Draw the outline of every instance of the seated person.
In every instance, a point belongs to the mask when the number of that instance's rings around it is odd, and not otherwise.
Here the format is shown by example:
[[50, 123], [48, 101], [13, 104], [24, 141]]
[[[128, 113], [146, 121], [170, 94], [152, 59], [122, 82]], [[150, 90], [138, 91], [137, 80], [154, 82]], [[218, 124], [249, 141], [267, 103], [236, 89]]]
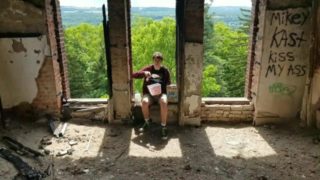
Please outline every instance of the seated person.
[[[160, 104], [161, 118], [161, 127], [162, 125], [161, 133], [162, 139], [167, 139], [167, 126], [166, 128], [167, 120], [168, 108], [167, 104], [168, 104], [166, 92], [166, 86], [171, 84], [170, 78], [170, 74], [167, 68], [161, 65], [163, 58], [162, 54], [159, 52], [155, 52], [152, 58], [153, 64], [145, 67], [137, 72], [133, 73], [132, 78], [144, 78], [143, 85], [142, 111], [144, 116], [145, 122], [139, 131], [142, 132], [149, 127], [150, 120], [149, 107], [152, 104], [156, 102]], [[161, 94], [152, 96], [148, 88], [148, 85], [156, 84], [154, 83], [159, 83], [161, 86]]]

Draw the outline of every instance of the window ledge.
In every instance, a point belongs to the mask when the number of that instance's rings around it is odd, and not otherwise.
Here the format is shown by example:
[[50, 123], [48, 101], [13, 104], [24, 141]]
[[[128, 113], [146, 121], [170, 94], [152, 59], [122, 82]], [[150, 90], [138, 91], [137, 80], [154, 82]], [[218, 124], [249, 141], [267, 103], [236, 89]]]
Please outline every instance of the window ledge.
[[69, 104], [70, 103], [77, 103], [92, 104], [107, 104], [108, 102], [108, 98], [71, 98], [67, 100]]
[[208, 105], [215, 104], [233, 105], [249, 105], [251, 102], [252, 101], [247, 98], [243, 97], [218, 97], [220, 98], [212, 97], [203, 97], [202, 100], [202, 104]]

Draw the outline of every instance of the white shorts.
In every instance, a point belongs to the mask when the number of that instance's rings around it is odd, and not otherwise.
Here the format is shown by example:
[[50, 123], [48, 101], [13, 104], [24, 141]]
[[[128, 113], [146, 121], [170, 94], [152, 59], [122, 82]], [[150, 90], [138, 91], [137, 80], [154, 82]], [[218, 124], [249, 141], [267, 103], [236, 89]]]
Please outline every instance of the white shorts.
[[146, 101], [150, 103], [148, 104], [151, 105], [157, 103], [159, 104], [160, 103], [160, 99], [161, 100], [166, 103], [168, 102], [167, 97], [167, 95], [166, 94], [162, 94], [157, 96], [151, 96], [150, 94], [146, 94], [144, 95], [143, 96], [142, 101]]

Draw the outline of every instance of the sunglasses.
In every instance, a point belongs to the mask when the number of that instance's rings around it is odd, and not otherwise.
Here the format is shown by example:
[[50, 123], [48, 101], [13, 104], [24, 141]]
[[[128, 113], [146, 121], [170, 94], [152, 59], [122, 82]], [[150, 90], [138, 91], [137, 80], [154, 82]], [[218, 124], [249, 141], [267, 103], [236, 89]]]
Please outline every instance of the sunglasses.
[[153, 59], [158, 59], [162, 60], [163, 58], [161, 56], [157, 56]]

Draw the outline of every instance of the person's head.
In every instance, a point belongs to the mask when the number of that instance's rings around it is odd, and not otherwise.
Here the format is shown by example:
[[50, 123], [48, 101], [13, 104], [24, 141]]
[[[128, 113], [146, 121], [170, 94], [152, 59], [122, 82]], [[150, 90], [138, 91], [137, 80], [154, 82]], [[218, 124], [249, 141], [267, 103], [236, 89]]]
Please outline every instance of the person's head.
[[160, 65], [161, 64], [163, 60], [163, 56], [162, 53], [158, 52], [154, 52], [153, 57], [153, 61], [155, 65]]

